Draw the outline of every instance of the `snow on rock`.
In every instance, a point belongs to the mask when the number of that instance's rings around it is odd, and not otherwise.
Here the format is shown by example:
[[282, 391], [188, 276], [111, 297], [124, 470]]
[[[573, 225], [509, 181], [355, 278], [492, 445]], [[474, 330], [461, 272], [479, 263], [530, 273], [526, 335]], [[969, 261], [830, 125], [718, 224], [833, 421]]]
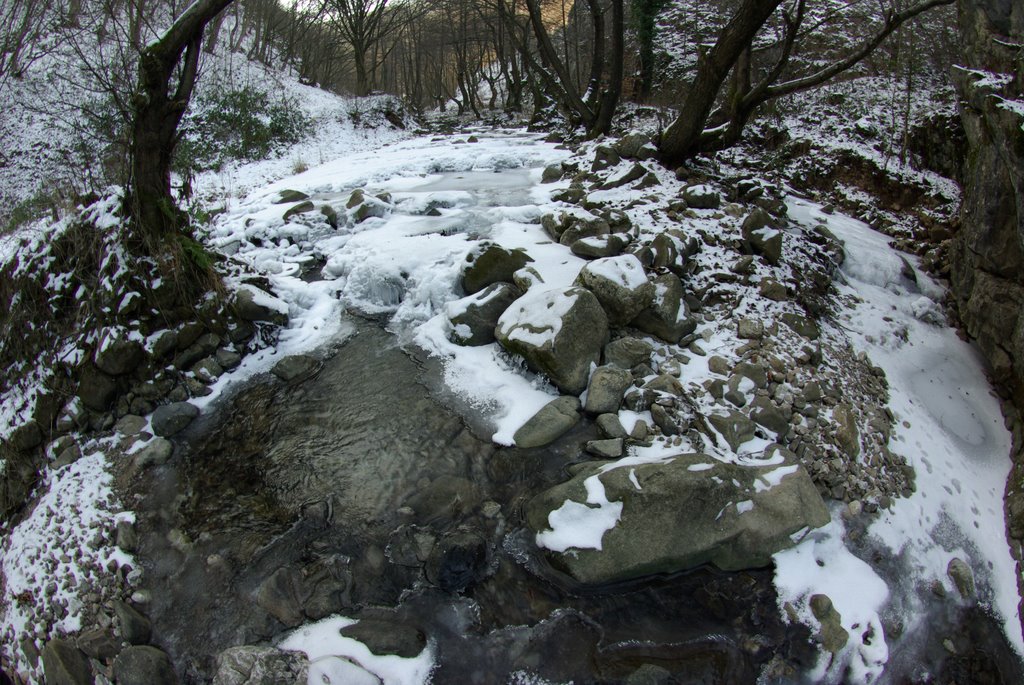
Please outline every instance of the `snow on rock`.
[[430, 675], [435, 666], [435, 649], [430, 642], [418, 656], [409, 658], [392, 655], [376, 655], [360, 641], [341, 635], [341, 629], [357, 624], [357, 620], [340, 616], [334, 616], [301, 627], [286, 636], [277, 646], [282, 650], [304, 652], [311, 662], [307, 682], [311, 685], [350, 685], [381, 682], [385, 685], [424, 685], [430, 681]]

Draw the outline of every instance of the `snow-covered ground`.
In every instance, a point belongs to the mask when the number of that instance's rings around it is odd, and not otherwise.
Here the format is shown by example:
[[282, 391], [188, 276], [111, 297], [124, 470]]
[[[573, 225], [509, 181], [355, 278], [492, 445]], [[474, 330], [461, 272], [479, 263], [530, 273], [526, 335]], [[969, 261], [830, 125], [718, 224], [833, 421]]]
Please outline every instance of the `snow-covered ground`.
[[[1008, 639], [1019, 655], [1024, 656], [1015, 565], [1006, 540], [1002, 499], [1010, 466], [1011, 437], [1004, 427], [998, 400], [987, 381], [981, 356], [946, 325], [937, 304], [943, 289], [918, 270], [915, 283], [903, 276], [904, 263], [889, 246], [889, 240], [860, 222], [838, 214], [825, 214], [818, 205], [791, 197], [790, 217], [803, 227], [822, 223], [845, 243], [846, 260], [838, 288], [846, 306], [838, 320], [855, 347], [885, 371], [889, 384], [889, 407], [896, 417], [890, 449], [904, 456], [917, 473], [916, 490], [910, 498], [899, 498], [869, 526], [868, 535], [902, 560], [904, 577], [883, 579], [871, 566], [849, 552], [842, 543], [844, 528], [840, 508], [834, 511], [832, 525], [813, 533], [801, 545], [775, 556], [780, 601], [797, 607], [802, 620], [814, 625], [808, 602], [813, 593], [828, 594], [841, 615], [843, 625], [853, 636], [869, 625], [876, 635], [884, 635], [880, 616], [887, 603], [898, 594], [906, 633], [911, 634], [927, 619], [922, 597], [936, 581], [952, 586], [946, 570], [954, 557], [969, 563], [980, 589], [979, 600], [1001, 619]], [[837, 682], [847, 665], [855, 679], [869, 683], [879, 677], [889, 656], [884, 639], [865, 644], [856, 641], [830, 665], [823, 658], [820, 675]]]

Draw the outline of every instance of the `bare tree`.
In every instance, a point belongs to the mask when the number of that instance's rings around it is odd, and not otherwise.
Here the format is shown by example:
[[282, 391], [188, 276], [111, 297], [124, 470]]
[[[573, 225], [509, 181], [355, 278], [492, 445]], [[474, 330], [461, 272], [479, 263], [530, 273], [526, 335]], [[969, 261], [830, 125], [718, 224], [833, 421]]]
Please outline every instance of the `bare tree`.
[[373, 75], [390, 51], [380, 49], [385, 40], [400, 28], [420, 15], [423, 10], [410, 3], [392, 3], [387, 0], [325, 0], [326, 13], [335, 29], [351, 47], [356, 75], [355, 95], [360, 96], [368, 95], [373, 86]]
[[[752, 76], [751, 46], [757, 33], [780, 4], [781, 0], [744, 0], [732, 19], [721, 32], [714, 46], [699, 57], [696, 76], [690, 86], [679, 116], [663, 134], [660, 147], [662, 161], [674, 165], [695, 154], [722, 149], [736, 143], [754, 111], [762, 104], [779, 97], [816, 88], [855, 66], [871, 54], [901, 25], [933, 8], [952, 4], [955, 0], [921, 0], [899, 12], [892, 2], [882, 9], [881, 25], [858, 45], [841, 57], [806, 74], [794, 75], [786, 71], [801, 39], [823, 28], [817, 25], [809, 31], [803, 26], [807, 0], [796, 0], [792, 9], [783, 12], [784, 34], [777, 47], [775, 60], [767, 64], [761, 77], [755, 81]], [[713, 109], [730, 70], [734, 74], [730, 91], [717, 117], [713, 117]], [[708, 127], [708, 122], [721, 118], [721, 123]]]

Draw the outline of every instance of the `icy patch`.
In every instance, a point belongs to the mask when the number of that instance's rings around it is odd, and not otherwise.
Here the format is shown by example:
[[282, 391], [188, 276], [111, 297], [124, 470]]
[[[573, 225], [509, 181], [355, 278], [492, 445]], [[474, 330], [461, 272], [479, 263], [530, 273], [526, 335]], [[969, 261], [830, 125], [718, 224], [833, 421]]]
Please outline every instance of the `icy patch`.
[[834, 521], [826, 527], [813, 531], [799, 545], [774, 555], [775, 569], [775, 582], [779, 595], [780, 610], [786, 616], [785, 604], [790, 604], [801, 622], [811, 626], [819, 625], [810, 608], [810, 597], [815, 594], [827, 594], [840, 617], [841, 626], [851, 635], [846, 646], [831, 662], [825, 655], [820, 659], [816, 669], [810, 676], [811, 682], [873, 683], [882, 674], [889, 655], [880, 616], [882, 610], [889, 598], [888, 586], [869, 565], [852, 554], [844, 545], [842, 525]]
[[[367, 672], [378, 678], [386, 685], [424, 685], [430, 681], [430, 675], [435, 666], [435, 648], [431, 642], [417, 657], [405, 658], [394, 655], [376, 655], [364, 644], [354, 639], [342, 636], [341, 629], [356, 624], [357, 620], [339, 616], [335, 616], [298, 628], [277, 645], [280, 649], [305, 653], [311, 662], [307, 682], [311, 685], [357, 685], [362, 682], [375, 682], [365, 676]], [[359, 667], [353, 670], [352, 663]]]

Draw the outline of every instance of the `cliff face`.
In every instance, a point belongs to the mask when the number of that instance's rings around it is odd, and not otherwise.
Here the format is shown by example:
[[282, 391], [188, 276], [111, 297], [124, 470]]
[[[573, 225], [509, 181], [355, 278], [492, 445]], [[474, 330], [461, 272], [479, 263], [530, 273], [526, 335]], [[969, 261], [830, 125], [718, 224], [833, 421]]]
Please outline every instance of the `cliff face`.
[[991, 363], [997, 380], [1012, 392], [1018, 407], [1024, 407], [1024, 222], [1024, 58], [1024, 5], [1017, 0], [960, 0], [960, 27], [964, 67], [954, 71], [968, 144], [961, 229], [953, 261], [952, 282], [963, 323]]
[[[963, 64], [954, 74], [967, 141], [967, 157], [963, 177], [962, 227], [956, 241], [951, 274], [952, 288], [964, 326], [990, 362], [994, 376], [1016, 408], [1017, 418], [1013, 421], [1014, 467], [1007, 484], [1005, 501], [1009, 541], [1020, 571], [1024, 568], [1024, 429], [1020, 416], [1024, 411], [1024, 4], [1018, 0], [958, 0]], [[1024, 582], [1019, 580], [1019, 589], [1024, 597]], [[1024, 601], [1019, 607], [1024, 618]]]

